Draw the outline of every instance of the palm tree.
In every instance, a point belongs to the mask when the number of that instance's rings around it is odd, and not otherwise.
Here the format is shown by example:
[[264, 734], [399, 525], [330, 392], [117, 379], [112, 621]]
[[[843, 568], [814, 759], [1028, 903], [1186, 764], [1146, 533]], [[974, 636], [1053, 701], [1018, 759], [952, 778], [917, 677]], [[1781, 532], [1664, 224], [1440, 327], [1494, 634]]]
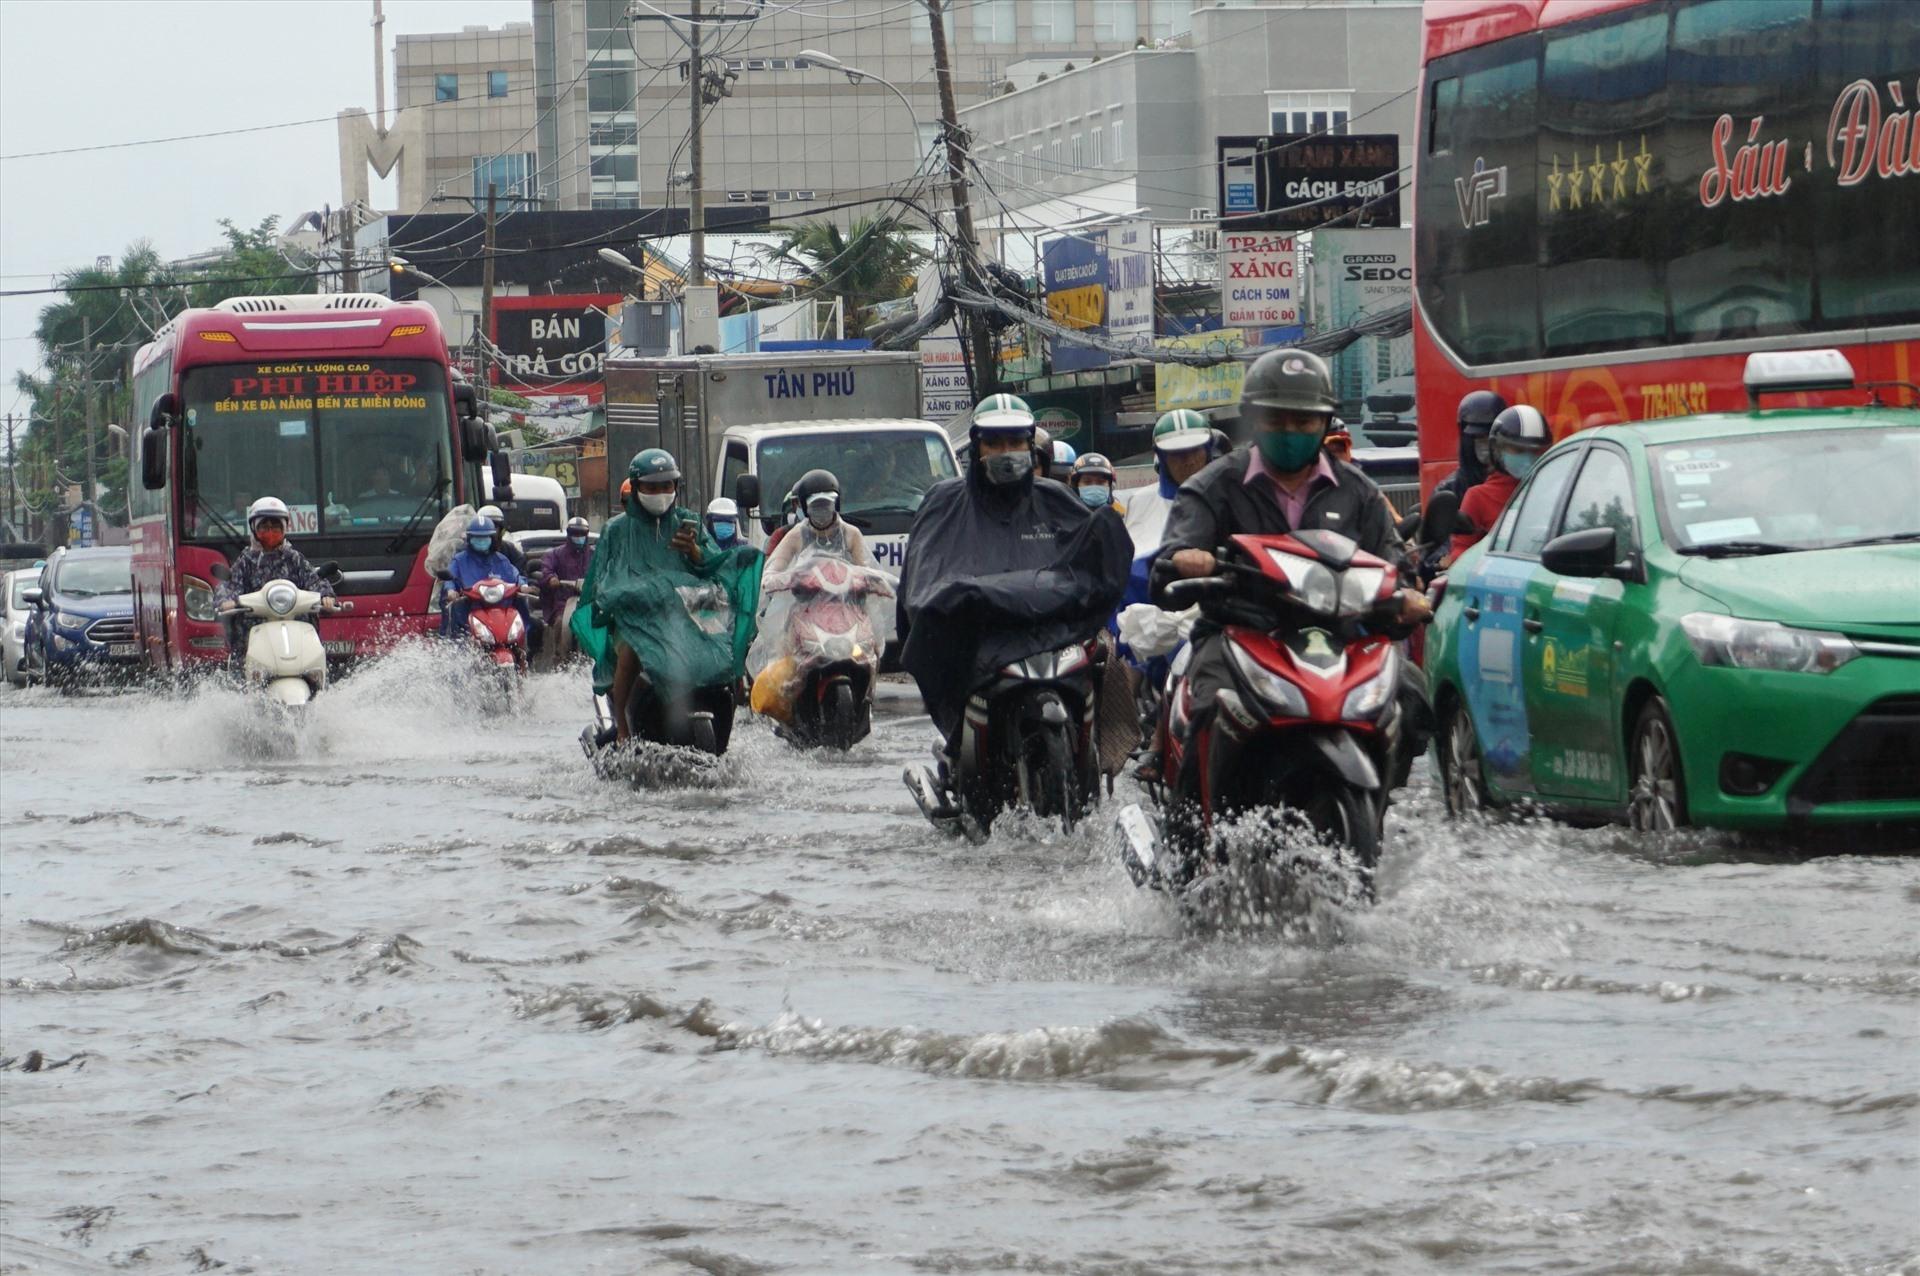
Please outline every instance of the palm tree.
[[814, 290], [843, 301], [848, 336], [859, 336], [865, 329], [864, 307], [906, 296], [912, 292], [914, 271], [929, 255], [913, 238], [913, 232], [898, 218], [884, 216], [857, 220], [846, 233], [831, 221], [808, 222], [783, 231], [780, 242], [765, 254], [771, 259], [804, 269]]

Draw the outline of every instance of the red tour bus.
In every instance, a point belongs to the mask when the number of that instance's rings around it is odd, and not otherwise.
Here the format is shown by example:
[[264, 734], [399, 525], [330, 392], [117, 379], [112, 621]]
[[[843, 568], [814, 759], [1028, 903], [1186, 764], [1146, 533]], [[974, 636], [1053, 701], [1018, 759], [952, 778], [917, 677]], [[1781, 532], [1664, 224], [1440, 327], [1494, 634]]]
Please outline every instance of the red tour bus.
[[477, 418], [473, 387], [453, 381], [441, 328], [431, 307], [368, 294], [236, 298], [176, 315], [135, 357], [134, 408], [149, 422], [138, 439], [130, 525], [138, 637], [147, 669], [176, 672], [227, 657], [225, 632], [212, 603], [219, 572], [248, 544], [245, 513], [252, 500], [269, 495], [285, 500], [293, 517], [289, 535], [309, 561], [336, 561], [344, 574], [338, 592], [356, 604], [353, 614], [318, 621], [329, 657], [375, 653], [402, 637], [437, 628], [424, 558], [430, 534], [445, 511], [480, 492], [479, 466], [494, 445], [490, 429]]
[[[1587, 425], [1745, 408], [1742, 372], [1748, 352], [1816, 347], [1842, 349], [1861, 381], [1920, 383], [1920, 7], [1911, 0], [1427, 0], [1415, 183], [1415, 354], [1423, 486], [1428, 489], [1454, 467], [1458, 399], [1479, 387], [1540, 408], [1560, 434]], [[1915, 401], [1920, 392], [1887, 389], [1886, 402]]]

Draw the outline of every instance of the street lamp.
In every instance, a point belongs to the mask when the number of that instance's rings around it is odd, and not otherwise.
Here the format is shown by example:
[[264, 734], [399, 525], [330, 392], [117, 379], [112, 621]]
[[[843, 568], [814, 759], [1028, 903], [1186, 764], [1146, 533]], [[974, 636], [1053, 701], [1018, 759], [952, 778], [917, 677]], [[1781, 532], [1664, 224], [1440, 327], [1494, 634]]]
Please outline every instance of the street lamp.
[[852, 84], [864, 80], [872, 80], [891, 91], [907, 109], [914, 126], [915, 146], [919, 147], [920, 125], [917, 113], [910, 98], [895, 84], [866, 70], [846, 64], [834, 56], [819, 50], [802, 50], [796, 57], [802, 60], [844, 73]]

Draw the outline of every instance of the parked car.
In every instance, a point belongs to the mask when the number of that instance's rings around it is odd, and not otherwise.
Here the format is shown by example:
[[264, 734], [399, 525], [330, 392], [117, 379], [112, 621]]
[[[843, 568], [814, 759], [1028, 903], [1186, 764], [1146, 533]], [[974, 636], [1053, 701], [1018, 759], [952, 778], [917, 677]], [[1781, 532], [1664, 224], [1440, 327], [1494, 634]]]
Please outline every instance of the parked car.
[[70, 685], [83, 677], [127, 676], [137, 668], [130, 552], [125, 548], [85, 548], [56, 551], [41, 574], [40, 582], [22, 595], [36, 610], [27, 630], [29, 676], [53, 685]]
[[1872, 407], [1723, 414], [1590, 429], [1565, 439], [1542, 457], [1491, 533], [1451, 566], [1425, 652], [1440, 722], [1435, 744], [1448, 806], [1456, 813], [1519, 799], [1624, 815], [1639, 829], [1920, 822], [1920, 503], [1920, 411]]
[[17, 687], [26, 685], [26, 633], [28, 621], [33, 609], [26, 599], [27, 592], [38, 585], [42, 567], [21, 567], [7, 572], [0, 586], [0, 658], [8, 682]]

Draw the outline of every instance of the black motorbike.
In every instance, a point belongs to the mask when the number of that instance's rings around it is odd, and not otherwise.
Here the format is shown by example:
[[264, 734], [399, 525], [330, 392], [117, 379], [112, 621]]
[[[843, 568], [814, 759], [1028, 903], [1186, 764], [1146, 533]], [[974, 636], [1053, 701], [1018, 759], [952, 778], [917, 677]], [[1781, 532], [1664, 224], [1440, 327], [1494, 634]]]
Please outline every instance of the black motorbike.
[[1096, 803], [1099, 779], [1094, 735], [1102, 649], [1095, 639], [1010, 662], [968, 697], [953, 757], [936, 746], [938, 773], [922, 765], [909, 765], [903, 778], [923, 813], [939, 828], [983, 839], [1000, 811], [1022, 807], [1071, 831]]

